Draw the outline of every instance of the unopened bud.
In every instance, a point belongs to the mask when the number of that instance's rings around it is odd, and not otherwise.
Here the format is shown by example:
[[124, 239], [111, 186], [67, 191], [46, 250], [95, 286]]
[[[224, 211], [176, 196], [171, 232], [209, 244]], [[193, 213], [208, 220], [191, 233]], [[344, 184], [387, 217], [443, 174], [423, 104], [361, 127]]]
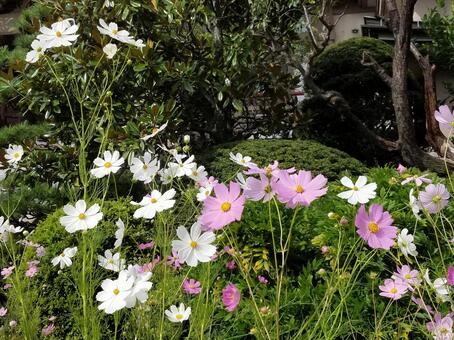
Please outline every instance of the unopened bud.
[[185, 144], [189, 144], [190, 142], [190, 135], [184, 135], [183, 140]]

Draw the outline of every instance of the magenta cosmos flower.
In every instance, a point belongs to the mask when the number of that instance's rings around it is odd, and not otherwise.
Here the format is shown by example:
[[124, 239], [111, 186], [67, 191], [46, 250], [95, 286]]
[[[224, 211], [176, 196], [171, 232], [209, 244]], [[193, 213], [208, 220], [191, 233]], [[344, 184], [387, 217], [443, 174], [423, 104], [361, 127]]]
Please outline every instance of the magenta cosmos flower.
[[200, 282], [193, 279], [185, 279], [182, 286], [184, 291], [188, 294], [195, 295], [199, 294], [201, 290], [201, 284]]
[[234, 182], [230, 182], [229, 190], [225, 184], [218, 184], [214, 186], [214, 190], [216, 197], [209, 196], [203, 201], [204, 207], [199, 221], [206, 230], [218, 230], [235, 221], [239, 221], [241, 218], [244, 206], [245, 198], [241, 193], [240, 185]]
[[447, 275], [447, 283], [452, 286], [454, 286], [454, 268], [453, 266], [449, 266], [448, 268]]
[[296, 174], [290, 174], [286, 171], [281, 171], [279, 174], [279, 179], [276, 183], [272, 184], [274, 190], [276, 191], [279, 201], [286, 204], [287, 208], [294, 208], [300, 205], [307, 206], [316, 199], [326, 194], [327, 190], [325, 186], [327, 182], [327, 178], [320, 174], [313, 179], [310, 171], [301, 170]]
[[435, 111], [435, 119], [439, 122], [439, 126], [441, 131], [446, 138], [450, 138], [453, 136], [454, 130], [454, 112], [451, 112], [451, 111], [447, 105], [442, 105], [444, 106], [440, 106], [438, 111]]
[[379, 295], [385, 297], [392, 298], [390, 299], [396, 300], [400, 299], [407, 291], [408, 285], [400, 280], [398, 279], [394, 280], [390, 279], [386, 279], [384, 282], [384, 285], [380, 285], [379, 288], [381, 291]]
[[231, 312], [235, 310], [237, 307], [240, 301], [240, 292], [236, 285], [229, 283], [222, 291], [222, 300], [225, 307], [227, 311]]
[[263, 200], [264, 203], [272, 199], [275, 193], [273, 189], [271, 183], [275, 183], [277, 179], [274, 178], [270, 179], [264, 174], [260, 174], [260, 179], [252, 177], [248, 177], [246, 181], [246, 185], [247, 189], [244, 190], [244, 194], [246, 198], [255, 201]]
[[397, 236], [397, 227], [392, 226], [393, 220], [391, 216], [388, 212], [384, 212], [382, 206], [378, 204], [373, 204], [369, 209], [369, 214], [366, 212], [364, 204], [360, 207], [356, 216], [355, 223], [357, 227], [357, 232], [361, 238], [368, 242], [368, 244], [371, 248], [378, 249], [389, 249], [394, 244], [394, 240]]
[[448, 203], [450, 195], [446, 188], [443, 184], [429, 184], [425, 189], [425, 191], [420, 192], [419, 196], [419, 200], [424, 208], [431, 214], [437, 213], [443, 209]]

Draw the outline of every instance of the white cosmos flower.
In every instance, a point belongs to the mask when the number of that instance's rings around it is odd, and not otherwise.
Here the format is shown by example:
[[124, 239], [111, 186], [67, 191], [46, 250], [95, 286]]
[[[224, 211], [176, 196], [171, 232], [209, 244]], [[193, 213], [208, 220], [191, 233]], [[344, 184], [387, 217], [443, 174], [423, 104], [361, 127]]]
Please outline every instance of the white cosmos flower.
[[165, 123], [159, 127], [155, 127], [152, 129], [152, 133], [141, 138], [142, 140], [146, 141], [151, 138], [155, 136], [166, 128], [168, 124], [168, 122]]
[[9, 223], [9, 221], [2, 216], [0, 216], [0, 237], [5, 243], [8, 239], [8, 235], [11, 233], [13, 234], [21, 232], [24, 229], [20, 227], [15, 227]]
[[340, 181], [343, 185], [352, 190], [348, 190], [340, 193], [337, 196], [343, 199], [347, 199], [350, 204], [355, 205], [359, 202], [360, 204], [364, 204], [368, 202], [376, 196], [376, 192], [375, 191], [377, 187], [376, 183], [371, 183], [367, 184], [367, 176], [359, 176], [355, 184], [354, 185], [350, 178], [343, 176]]
[[99, 22], [100, 26], [96, 26], [101, 34], [106, 35], [121, 42], [130, 44], [134, 44], [134, 39], [130, 36], [128, 31], [124, 30], [119, 31], [118, 26], [116, 23], [112, 22], [108, 24], [102, 19], [99, 19]]
[[137, 302], [144, 303], [148, 298], [148, 291], [152, 288], [153, 284], [149, 281], [151, 278], [152, 274], [150, 271], [144, 272], [139, 272], [139, 266], [135, 265], [129, 265], [127, 270], [128, 276], [134, 278], [134, 283], [130, 295], [126, 299], [126, 307], [131, 308], [135, 306]]
[[236, 177], [237, 181], [237, 182], [240, 186], [242, 190], [248, 190], [250, 189], [247, 183], [247, 179], [245, 178], [241, 172], [239, 172]]
[[108, 43], [108, 44], [104, 46], [103, 51], [108, 59], [112, 59], [115, 55], [116, 54], [118, 49], [116, 45], [112, 43]]
[[70, 248], [65, 248], [61, 254], [53, 258], [51, 262], [53, 266], [55, 266], [59, 265], [61, 270], [65, 267], [68, 267], [72, 265], [72, 261], [71, 258], [75, 255], [77, 251], [77, 247], [74, 247]]
[[117, 173], [121, 166], [124, 162], [124, 159], [120, 155], [118, 151], [114, 151], [113, 154], [109, 151], [104, 151], [104, 159], [98, 157], [94, 160], [94, 164], [98, 167], [91, 170], [91, 174], [97, 178], [101, 178], [112, 173]]
[[114, 244], [114, 249], [120, 247], [122, 243], [124, 235], [125, 230], [125, 226], [123, 221], [120, 219], [118, 219], [116, 223], [117, 229], [115, 233], [115, 236], [116, 240]]
[[0, 169], [0, 181], [2, 181], [6, 178], [8, 170], [9, 169]]
[[247, 156], [243, 156], [241, 153], [237, 153], [236, 155], [231, 152], [229, 154], [231, 160], [237, 164], [246, 167], [250, 167], [251, 165], [255, 165], [255, 164], [251, 162], [251, 157]]
[[46, 42], [36, 39], [31, 43], [32, 50], [27, 53], [26, 58], [25, 60], [29, 63], [34, 63], [38, 61], [44, 54], [47, 48]]
[[169, 167], [162, 169], [158, 172], [160, 176], [160, 178], [163, 184], [170, 184], [176, 176], [176, 175], [178, 171], [178, 166], [169, 166]]
[[23, 148], [21, 145], [12, 145], [10, 144], [8, 148], [6, 150], [5, 158], [10, 164], [14, 164], [18, 162], [22, 159], [24, 153]]
[[198, 168], [196, 163], [193, 163], [189, 177], [196, 182], [200, 182], [207, 179], [207, 175], [208, 175], [207, 171], [206, 171], [204, 166], [199, 166]]
[[99, 265], [104, 268], [108, 270], [112, 270], [113, 271], [118, 272], [124, 269], [125, 265], [125, 260], [120, 258], [120, 253], [112, 254], [111, 250], [106, 250], [104, 254], [104, 257], [100, 255], [98, 255], [98, 257]]
[[195, 167], [197, 167], [196, 163], [193, 162], [194, 158], [194, 156], [193, 155], [188, 158], [184, 161], [183, 162], [183, 158], [187, 156], [184, 155], [175, 155], [176, 164], [175, 162], [169, 162], [169, 167], [175, 167], [177, 168], [176, 175], [178, 177], [186, 176], [190, 176], [192, 174], [194, 166]]
[[75, 24], [74, 19], [66, 19], [52, 24], [50, 29], [44, 26], [40, 28], [41, 35], [40, 33], [36, 38], [41, 41], [45, 44], [47, 48], [66, 46], [70, 46], [77, 39], [78, 35], [74, 33], [78, 31], [79, 26]]
[[127, 271], [120, 271], [118, 279], [115, 280], [107, 279], [102, 282], [101, 286], [103, 290], [97, 293], [96, 298], [101, 303], [98, 307], [99, 310], [104, 310], [106, 314], [111, 314], [126, 307], [128, 298], [131, 293], [134, 282], [134, 277], [128, 276]]
[[194, 267], [197, 266], [198, 262], [209, 262], [211, 258], [216, 252], [216, 247], [212, 244], [215, 240], [215, 235], [213, 232], [209, 231], [202, 233], [200, 224], [196, 222], [191, 226], [190, 234], [184, 226], [179, 226], [176, 232], [179, 240], [172, 240], [172, 249], [177, 252], [178, 256], [182, 262], [186, 262], [190, 266]]
[[83, 199], [76, 202], [75, 206], [68, 204], [63, 207], [63, 209], [66, 214], [67, 215], [60, 218], [60, 222], [65, 228], [67, 232], [72, 233], [81, 230], [83, 231], [94, 228], [99, 222], [102, 219], [103, 215], [98, 204], [93, 205], [87, 209], [86, 203]]
[[209, 184], [208, 184], [204, 187], [199, 188], [199, 193], [197, 193], [197, 200], [201, 202], [205, 200], [208, 196], [210, 196], [213, 189], [213, 186]]
[[133, 174], [133, 178], [136, 180], [142, 181], [145, 183], [151, 182], [152, 178], [157, 174], [159, 170], [160, 164], [158, 158], [152, 159], [152, 154], [149, 152], [145, 152], [144, 155], [143, 160], [139, 158], [134, 157], [131, 162], [130, 170]]
[[142, 206], [134, 212], [134, 218], [138, 218], [153, 219], [157, 212], [161, 212], [165, 210], [169, 209], [173, 207], [175, 203], [174, 197], [176, 193], [175, 189], [171, 189], [162, 194], [158, 190], [153, 190], [150, 195], [143, 197], [142, 201], [138, 203], [136, 202], [131, 202], [131, 204], [136, 205]]
[[433, 281], [435, 282], [432, 282], [429, 276], [429, 271], [427, 268], [424, 275], [424, 278], [428, 285], [435, 290], [436, 294], [438, 298], [445, 302], [449, 300], [449, 291], [446, 278], [438, 278]]
[[142, 51], [143, 47], [147, 46], [145, 45], [147, 44], [144, 44], [142, 39], [139, 39], [133, 42], [134, 46], [138, 48]]
[[398, 234], [397, 243], [401, 251], [404, 255], [405, 256], [411, 255], [412, 256], [417, 256], [418, 254], [417, 250], [416, 249], [416, 245], [412, 242], [414, 242], [414, 238], [412, 234], [408, 234], [408, 228], [403, 228], [399, 235]]
[[409, 193], [409, 198], [410, 206], [414, 215], [417, 218], [415, 219], [419, 219], [419, 213], [421, 209], [421, 207], [420, 203], [417, 199], [413, 194], [414, 191], [413, 188], [412, 188]]
[[179, 322], [181, 323], [184, 321], [189, 319], [191, 312], [191, 307], [185, 308], [185, 305], [181, 302], [178, 308], [174, 305], [170, 306], [170, 308], [169, 309], [165, 311], [165, 313], [167, 317], [170, 321], [175, 323]]

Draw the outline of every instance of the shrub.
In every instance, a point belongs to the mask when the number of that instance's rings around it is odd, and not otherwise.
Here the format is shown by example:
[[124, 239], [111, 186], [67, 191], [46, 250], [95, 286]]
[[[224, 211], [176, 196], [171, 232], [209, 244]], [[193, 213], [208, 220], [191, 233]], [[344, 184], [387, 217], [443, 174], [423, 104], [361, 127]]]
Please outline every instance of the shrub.
[[34, 124], [32, 125], [24, 123], [1, 128], [0, 131], [0, 146], [8, 146], [8, 144], [19, 144], [26, 140], [32, 140], [36, 138], [41, 137], [47, 133], [49, 133], [51, 129], [51, 125], [45, 123], [39, 124]]
[[367, 167], [357, 160], [338, 150], [325, 146], [314, 141], [302, 140], [252, 140], [225, 144], [214, 147], [198, 157], [205, 166], [210, 174], [224, 181], [231, 179], [238, 172], [239, 167], [229, 160], [229, 152], [238, 153], [252, 157], [252, 161], [256, 163], [260, 166], [266, 166], [271, 161], [278, 160], [283, 168], [295, 167], [298, 169], [304, 169], [313, 171], [316, 173], [322, 173], [329, 178], [337, 178], [341, 172], [346, 171], [356, 174], [367, 172]]

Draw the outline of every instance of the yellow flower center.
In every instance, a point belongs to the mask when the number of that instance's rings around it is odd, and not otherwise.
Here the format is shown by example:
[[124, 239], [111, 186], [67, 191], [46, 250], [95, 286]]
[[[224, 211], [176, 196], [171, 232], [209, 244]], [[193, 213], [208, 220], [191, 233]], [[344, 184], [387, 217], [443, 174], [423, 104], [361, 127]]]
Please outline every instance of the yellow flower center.
[[408, 272], [406, 275], [405, 273], [405, 277], [407, 280], [411, 279], [411, 276]]
[[447, 333], [449, 332], [447, 328], [443, 327], [441, 328], [440, 329], [440, 333], [443, 335], [449, 334]]
[[396, 294], [397, 293], [397, 289], [394, 287], [389, 291], [393, 294]]
[[181, 320], [183, 317], [183, 315], [181, 314], [176, 314], [175, 317], [177, 320]]
[[110, 259], [107, 261], [109, 264], [113, 264], [114, 263], [113, 259]]
[[268, 165], [265, 169], [266, 176], [269, 177], [272, 175], [272, 168], [269, 166]]
[[198, 176], [198, 172], [197, 171], [193, 171], [192, 174], [194, 176]]
[[246, 162], [244, 161], [246, 160], [242, 159], [239, 161], [244, 164]]
[[109, 162], [106, 162], [104, 165], [105, 168], [109, 168], [113, 165]]
[[231, 208], [231, 203], [227, 202], [223, 202], [225, 203], [222, 203], [221, 208], [222, 211], [224, 212], [228, 212]]
[[196, 241], [191, 241], [190, 246], [192, 247], [190, 248], [194, 248], [193, 249], [197, 247], [197, 245], [198, 245]]
[[377, 233], [379, 230], [380, 229], [377, 223], [373, 222], [369, 222], [371, 223], [368, 223], [368, 227], [369, 231], [373, 233]]
[[264, 190], [266, 193], [271, 193], [272, 189], [270, 185], [267, 185]]
[[150, 202], [151, 200], [151, 204], [152, 202], [153, 204], [157, 202], [157, 199], [155, 198], [151, 198]]
[[118, 32], [118, 30], [114, 29], [112, 31], [113, 35], [116, 35]]
[[143, 168], [143, 170], [149, 169], [148, 168], [148, 167], [145, 163], [142, 168]]
[[297, 193], [303, 193], [304, 192], [304, 188], [300, 185], [297, 185], [296, 190]]
[[207, 189], [207, 191], [205, 191], [205, 195], [208, 196], [210, 195], [210, 193]]
[[358, 188], [355, 184], [352, 189], [354, 191], [358, 191]]
[[451, 127], [453, 127], [454, 129], [454, 121], [453, 121], [450, 123]]
[[152, 129], [152, 132], [153, 134], [159, 131], [159, 128], [155, 127]]
[[62, 35], [63, 34], [59, 31], [58, 32], [57, 30], [56, 35], [59, 39]]
[[118, 295], [120, 292], [118, 288], [115, 288], [113, 291], [114, 295]]
[[37, 47], [37, 52], [41, 52], [42, 50], [42, 48], [40, 46], [38, 49]]
[[19, 158], [20, 157], [20, 153], [17, 152], [13, 154], [14, 159], [15, 158]]
[[87, 217], [86, 216], [84, 213], [80, 213], [79, 215], [79, 219], [82, 220], [83, 220]]
[[440, 195], [436, 195], [432, 198], [432, 202], [436, 204], [437, 204], [441, 201], [441, 197]]
[[194, 288], [194, 285], [193, 284], [189, 284], [189, 288], [192, 288], [190, 289]]

